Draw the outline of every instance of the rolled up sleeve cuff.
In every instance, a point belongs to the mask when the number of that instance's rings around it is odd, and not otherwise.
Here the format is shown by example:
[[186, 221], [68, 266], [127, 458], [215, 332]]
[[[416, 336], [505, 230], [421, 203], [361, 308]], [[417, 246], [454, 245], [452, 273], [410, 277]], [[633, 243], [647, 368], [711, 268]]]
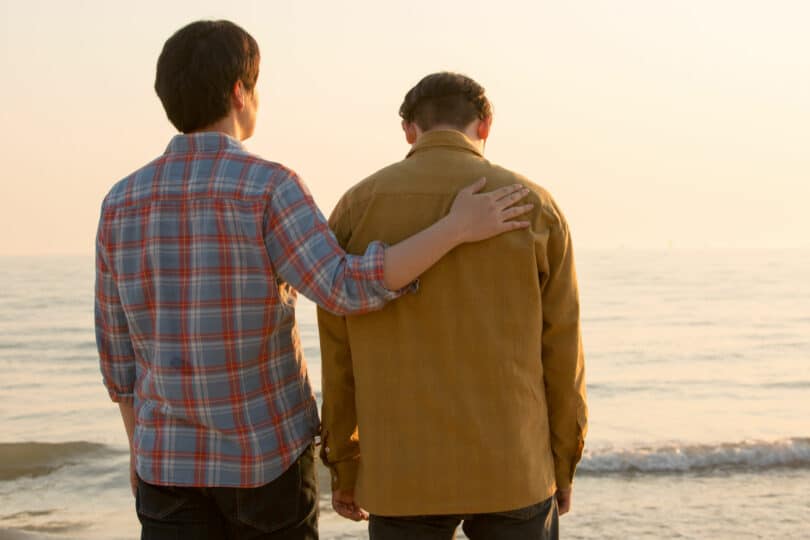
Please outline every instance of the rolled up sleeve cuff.
[[108, 393], [112, 401], [116, 403], [132, 403], [134, 399], [134, 392], [132, 391], [126, 392], [117, 390], [113, 388], [108, 388]]
[[416, 293], [419, 289], [419, 278], [404, 287], [396, 291], [389, 290], [385, 285], [384, 279], [385, 275], [384, 267], [385, 255], [385, 251], [389, 246], [383, 242], [377, 241], [373, 241], [369, 245], [363, 257], [357, 259], [360, 263], [353, 269], [354, 273], [357, 277], [364, 276], [370, 281], [371, 289], [382, 298], [386, 300], [392, 300], [407, 294]]

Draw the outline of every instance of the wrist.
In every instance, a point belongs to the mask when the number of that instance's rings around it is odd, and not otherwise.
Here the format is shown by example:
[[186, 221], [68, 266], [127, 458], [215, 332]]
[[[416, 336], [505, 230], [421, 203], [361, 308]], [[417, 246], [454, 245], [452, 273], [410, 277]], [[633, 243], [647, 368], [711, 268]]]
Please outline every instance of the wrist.
[[458, 220], [455, 220], [452, 213], [442, 218], [437, 224], [440, 230], [442, 237], [446, 239], [448, 251], [453, 248], [466, 242], [464, 235], [465, 232], [458, 222]]
[[565, 491], [571, 488], [573, 481], [573, 467], [567, 462], [557, 459], [555, 459], [555, 480], [558, 490]]
[[333, 492], [338, 490], [344, 493], [353, 493], [358, 474], [359, 466], [359, 460], [354, 459], [328, 464], [331, 474], [332, 486]]

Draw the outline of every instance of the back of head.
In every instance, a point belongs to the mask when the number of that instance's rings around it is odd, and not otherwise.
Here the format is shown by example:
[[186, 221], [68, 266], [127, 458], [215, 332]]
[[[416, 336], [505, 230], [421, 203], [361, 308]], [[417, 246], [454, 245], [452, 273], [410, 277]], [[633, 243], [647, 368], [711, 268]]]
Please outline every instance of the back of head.
[[231, 97], [235, 84], [240, 81], [248, 93], [254, 89], [258, 77], [260, 56], [257, 41], [244, 30], [232, 22], [221, 20], [217, 21], [197, 21], [182, 28], [167, 40], [158, 60], [155, 84], [155, 89], [172, 124], [181, 132], [188, 133], [210, 126], [227, 115], [231, 107]]
[[426, 76], [407, 93], [398, 113], [406, 123], [414, 123], [423, 131], [428, 131], [438, 126], [449, 126], [463, 131], [474, 119], [484, 120], [492, 115], [492, 107], [483, 87], [471, 78], [461, 74], [450, 72], [440, 72]]

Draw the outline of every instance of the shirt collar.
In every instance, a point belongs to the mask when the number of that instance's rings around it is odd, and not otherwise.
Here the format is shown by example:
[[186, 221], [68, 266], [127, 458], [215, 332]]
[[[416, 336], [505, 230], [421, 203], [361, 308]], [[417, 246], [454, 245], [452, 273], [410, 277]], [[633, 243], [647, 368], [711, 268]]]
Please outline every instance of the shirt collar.
[[416, 153], [427, 149], [441, 147], [470, 152], [481, 157], [484, 157], [479, 147], [463, 133], [456, 130], [448, 129], [446, 130], [437, 130], [424, 133], [412, 147], [406, 157], [409, 157]]
[[171, 140], [166, 150], [166, 154], [181, 153], [208, 152], [218, 152], [226, 150], [244, 150], [243, 145], [235, 139], [221, 132], [200, 132], [189, 134], [179, 134], [174, 136]]

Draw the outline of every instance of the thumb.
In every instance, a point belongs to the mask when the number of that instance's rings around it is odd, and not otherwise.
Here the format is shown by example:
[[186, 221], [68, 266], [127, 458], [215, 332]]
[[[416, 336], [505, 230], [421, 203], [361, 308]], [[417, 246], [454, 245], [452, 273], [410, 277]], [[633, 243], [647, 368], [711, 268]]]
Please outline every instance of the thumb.
[[487, 180], [484, 176], [468, 187], [461, 190], [470, 194], [478, 193], [483, 189], [486, 184]]

